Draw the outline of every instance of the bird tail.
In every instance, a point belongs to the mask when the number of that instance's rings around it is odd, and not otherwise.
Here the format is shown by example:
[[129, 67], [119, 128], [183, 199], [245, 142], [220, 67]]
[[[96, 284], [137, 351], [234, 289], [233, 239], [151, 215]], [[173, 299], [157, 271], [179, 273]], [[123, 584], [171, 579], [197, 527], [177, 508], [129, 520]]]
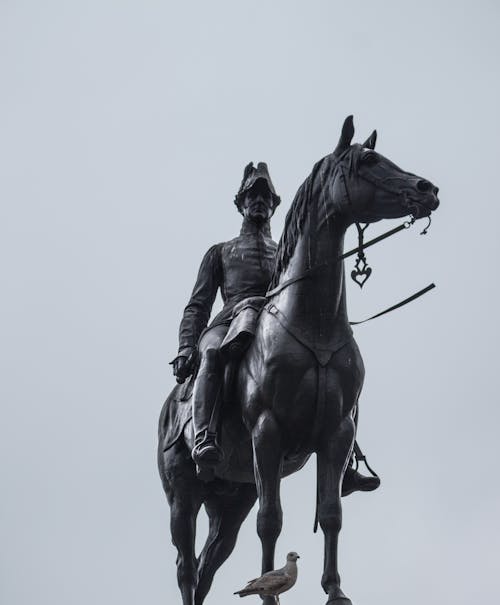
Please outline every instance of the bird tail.
[[248, 590], [244, 589], [239, 591], [233, 593], [233, 594], [238, 595], [241, 597], [242, 597], [254, 594], [258, 594], [259, 592], [258, 590], [252, 589]]

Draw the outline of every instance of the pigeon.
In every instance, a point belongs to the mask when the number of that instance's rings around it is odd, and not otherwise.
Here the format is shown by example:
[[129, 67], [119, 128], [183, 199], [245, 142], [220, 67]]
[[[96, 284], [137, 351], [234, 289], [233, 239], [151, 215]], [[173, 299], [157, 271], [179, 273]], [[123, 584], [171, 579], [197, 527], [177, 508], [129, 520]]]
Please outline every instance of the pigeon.
[[283, 568], [265, 573], [260, 577], [249, 581], [246, 587], [241, 590], [234, 593], [242, 597], [255, 594], [262, 596], [274, 596], [277, 605], [280, 605], [279, 594], [288, 590], [296, 583], [298, 570], [296, 561], [300, 558], [298, 554], [292, 551], [287, 556], [286, 564]]

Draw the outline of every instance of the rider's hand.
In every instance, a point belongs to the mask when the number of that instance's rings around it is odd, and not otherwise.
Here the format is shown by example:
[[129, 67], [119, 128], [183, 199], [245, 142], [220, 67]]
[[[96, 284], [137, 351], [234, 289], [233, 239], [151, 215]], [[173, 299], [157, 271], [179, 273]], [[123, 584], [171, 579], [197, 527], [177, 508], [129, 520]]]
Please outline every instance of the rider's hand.
[[182, 355], [175, 358], [171, 363], [173, 367], [173, 373], [178, 383], [182, 385], [192, 372], [191, 356], [187, 357], [187, 356]]

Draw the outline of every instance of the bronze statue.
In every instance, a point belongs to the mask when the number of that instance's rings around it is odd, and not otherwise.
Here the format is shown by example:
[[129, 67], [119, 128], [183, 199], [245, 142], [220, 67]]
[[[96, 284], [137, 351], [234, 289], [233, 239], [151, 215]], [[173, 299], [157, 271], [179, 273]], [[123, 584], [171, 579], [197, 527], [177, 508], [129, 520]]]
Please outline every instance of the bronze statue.
[[[271, 237], [270, 220], [281, 200], [277, 195], [266, 164], [261, 161], [255, 169], [252, 162], [246, 166], [240, 188], [233, 202], [244, 218], [239, 236], [227, 242], [212, 246], [203, 258], [191, 297], [185, 309], [179, 330], [179, 351], [172, 363], [177, 382], [181, 384], [196, 370], [192, 401], [194, 437], [193, 460], [197, 464], [200, 476], [210, 478], [212, 473], [202, 473], [217, 466], [223, 461], [223, 452], [217, 442], [217, 430], [222, 399], [219, 395], [223, 378], [223, 361], [220, 350], [228, 331], [234, 312], [243, 301], [261, 307], [259, 297], [264, 301], [274, 270], [277, 245]], [[378, 487], [380, 482], [377, 476], [365, 477], [350, 466], [343, 487], [344, 496], [355, 491], [370, 491]], [[220, 288], [225, 306], [207, 328], [214, 300]]]
[[[274, 552], [282, 521], [279, 493], [280, 478], [301, 468], [313, 452], [318, 456], [317, 519], [325, 535], [325, 563], [322, 583], [330, 605], [350, 605], [341, 589], [337, 566], [337, 541], [341, 523], [341, 490], [352, 479], [355, 489], [375, 489], [378, 478], [361, 476], [349, 465], [354, 447], [359, 397], [364, 375], [363, 362], [349, 326], [345, 301], [344, 267], [341, 260], [345, 230], [351, 225], [411, 215], [416, 219], [427, 216], [438, 207], [437, 190], [429, 181], [405, 172], [374, 151], [375, 133], [362, 145], [351, 144], [354, 128], [348, 117], [335, 151], [318, 162], [295, 196], [277, 251], [269, 232], [269, 220], [279, 200], [264, 164], [247, 167], [236, 202], [244, 217], [243, 233], [236, 239], [208, 251], [181, 326], [181, 347], [173, 369], [180, 383], [192, 373], [189, 381], [177, 385], [162, 408], [159, 431], [159, 469], [171, 509], [171, 533], [178, 552], [178, 579], [184, 605], [201, 605], [210, 587], [215, 572], [232, 551], [240, 525], [259, 496], [257, 531], [262, 543], [262, 574], [274, 569]], [[223, 348], [229, 321], [245, 309], [245, 296], [258, 317], [253, 338], [244, 340], [247, 349], [238, 360], [231, 356], [231, 345]], [[196, 517], [203, 502], [210, 517], [209, 537], [198, 560], [194, 552], [194, 532]], [[217, 286], [221, 286], [226, 306], [203, 335]], [[249, 261], [251, 279], [241, 279], [243, 253]], [[194, 401], [195, 441], [191, 419], [191, 396]], [[190, 455], [191, 449], [200, 470], [199, 477]]]

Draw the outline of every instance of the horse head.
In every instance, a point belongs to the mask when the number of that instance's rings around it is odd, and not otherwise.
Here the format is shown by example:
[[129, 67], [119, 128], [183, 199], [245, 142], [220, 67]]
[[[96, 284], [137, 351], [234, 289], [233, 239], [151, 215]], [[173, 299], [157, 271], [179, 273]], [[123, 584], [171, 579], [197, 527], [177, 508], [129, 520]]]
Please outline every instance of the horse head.
[[350, 223], [371, 223], [383, 219], [397, 218], [410, 215], [415, 219], [429, 216], [439, 206], [438, 188], [428, 180], [403, 170], [387, 158], [375, 151], [377, 133], [374, 131], [363, 144], [351, 144], [354, 133], [353, 119], [350, 115], [345, 121], [339, 141], [333, 153], [324, 158], [322, 172], [329, 170], [332, 178], [321, 180], [328, 183], [330, 194], [336, 213], [344, 215]]

